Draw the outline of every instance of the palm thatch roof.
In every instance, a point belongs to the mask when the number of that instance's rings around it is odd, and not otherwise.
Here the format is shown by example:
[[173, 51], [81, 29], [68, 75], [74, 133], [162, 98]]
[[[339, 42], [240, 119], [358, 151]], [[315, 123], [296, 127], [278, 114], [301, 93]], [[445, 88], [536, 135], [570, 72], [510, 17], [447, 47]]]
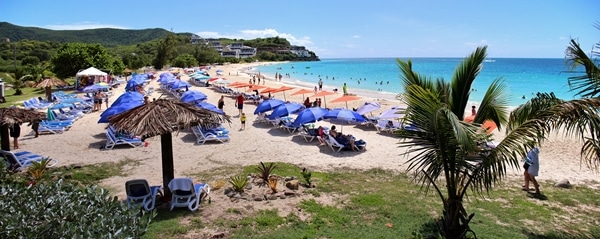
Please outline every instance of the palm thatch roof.
[[30, 122], [36, 120], [41, 120], [46, 119], [46, 113], [40, 112], [33, 110], [24, 109], [24, 108], [11, 107], [9, 108], [0, 108], [0, 125], [11, 125], [17, 123], [22, 124], [20, 123]]
[[185, 129], [200, 125], [207, 126], [225, 122], [231, 123], [230, 117], [218, 114], [208, 110], [200, 108], [195, 105], [167, 99], [158, 99], [154, 101], [137, 107], [114, 116], [110, 117], [109, 122], [112, 125], [118, 130], [123, 130], [140, 136], [151, 137]]
[[52, 78], [48, 77], [44, 79], [34, 86], [38, 87], [36, 88], [41, 88], [57, 86], [63, 86], [67, 85], [67, 83], [57, 78]]

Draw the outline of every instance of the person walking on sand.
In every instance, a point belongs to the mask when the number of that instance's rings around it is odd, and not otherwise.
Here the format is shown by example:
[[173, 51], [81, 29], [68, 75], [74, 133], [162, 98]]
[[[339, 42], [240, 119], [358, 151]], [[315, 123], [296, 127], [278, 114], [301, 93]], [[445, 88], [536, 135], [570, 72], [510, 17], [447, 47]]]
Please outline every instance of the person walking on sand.
[[241, 127], [240, 130], [245, 130], [245, 126], [246, 120], [247, 119], [245, 113], [241, 113], [240, 119], [241, 123]]
[[31, 121], [28, 125], [29, 126], [31, 126], [31, 128], [33, 131], [35, 135], [34, 137], [37, 138], [39, 135], [39, 125], [41, 121], [39, 119], [35, 119]]
[[535, 147], [529, 151], [525, 157], [523, 166], [524, 170], [524, 184], [521, 189], [525, 191], [530, 191], [529, 185], [529, 181], [533, 183], [535, 191], [535, 195], [540, 193], [539, 189], [539, 185], [535, 177], [538, 176], [539, 168], [539, 147]]

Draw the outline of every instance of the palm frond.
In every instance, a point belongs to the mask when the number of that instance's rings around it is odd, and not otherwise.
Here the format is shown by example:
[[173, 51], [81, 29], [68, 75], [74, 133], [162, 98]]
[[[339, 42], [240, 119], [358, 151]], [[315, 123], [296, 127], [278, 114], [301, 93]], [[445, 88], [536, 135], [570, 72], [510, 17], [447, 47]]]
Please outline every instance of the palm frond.
[[496, 125], [499, 129], [508, 122], [508, 118], [507, 118], [509, 110], [507, 106], [508, 105], [507, 96], [506, 86], [503, 82], [501, 78], [497, 78], [499, 79], [495, 79], [487, 90], [482, 100], [475, 118], [473, 123], [483, 124], [485, 120], [492, 120]]
[[412, 64], [411, 60], [403, 61], [397, 58], [397, 64], [402, 74], [400, 74], [401, 84], [405, 86], [405, 93], [406, 91], [406, 86], [413, 85], [418, 85], [426, 89], [433, 89], [433, 85], [431, 81], [424, 75], [420, 75], [412, 70]]
[[465, 108], [468, 102], [470, 93], [472, 88], [472, 84], [481, 70], [481, 66], [487, 55], [486, 52], [487, 46], [479, 47], [470, 55], [457, 67], [451, 80], [452, 88], [451, 108], [455, 115], [456, 115], [461, 119], [463, 119]]
[[[600, 96], [600, 69], [595, 63], [581, 48], [579, 44], [576, 40], [572, 39], [570, 41], [570, 46], [566, 50], [566, 56], [568, 64], [574, 69], [579, 66], [584, 66], [585, 70], [585, 74], [584, 75], [569, 77], [568, 80], [571, 91], [576, 91], [575, 95], [588, 98], [589, 97], [595, 97]], [[594, 55], [599, 53], [592, 51]], [[594, 46], [598, 49], [599, 45]]]
[[507, 132], [517, 128], [528, 120], [536, 117], [537, 112], [543, 111], [548, 109], [554, 105], [562, 103], [563, 101], [555, 96], [554, 93], [540, 93], [538, 92], [535, 97], [534, 97], [525, 103], [519, 106], [512, 111], [509, 117], [509, 122], [507, 126]]

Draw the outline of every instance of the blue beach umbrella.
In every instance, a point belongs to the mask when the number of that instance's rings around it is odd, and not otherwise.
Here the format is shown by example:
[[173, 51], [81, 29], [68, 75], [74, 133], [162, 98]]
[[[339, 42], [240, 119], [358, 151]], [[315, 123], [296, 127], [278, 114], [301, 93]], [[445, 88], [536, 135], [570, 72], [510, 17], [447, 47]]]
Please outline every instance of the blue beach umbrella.
[[52, 110], [53, 109], [48, 108], [47, 111], [46, 118], [47, 116], [47, 121], [54, 121], [56, 119], [54, 114]]
[[340, 108], [336, 108], [338, 109], [329, 110], [323, 117], [325, 119], [329, 119], [332, 123], [345, 124], [355, 124], [363, 122], [367, 121], [366, 120], [365, 118], [356, 112], [352, 110]]
[[169, 81], [177, 79], [173, 76], [168, 77], [170, 76], [162, 76], [156, 81], [160, 83], [165, 83]]
[[285, 103], [283, 100], [277, 99], [268, 99], [270, 100], [266, 100], [259, 104], [255, 110], [254, 113], [255, 114], [263, 113], [273, 109], [278, 106]]
[[136, 87], [144, 84], [145, 82], [145, 80], [143, 78], [139, 77], [135, 77], [131, 79], [127, 82], [126, 88], [125, 86], [126, 91], [135, 91]]
[[200, 103], [196, 103], [195, 105], [201, 108], [221, 114], [225, 115], [224, 111], [223, 111], [220, 109], [219, 109], [214, 105], [207, 102], [198, 102]]
[[286, 103], [280, 105], [273, 109], [273, 111], [269, 117], [269, 119], [273, 120], [277, 118], [279, 118], [293, 114], [299, 112], [304, 106], [298, 103]]
[[109, 123], [109, 117], [113, 116], [142, 105], [143, 105], [143, 100], [142, 102], [136, 101], [125, 101], [117, 105], [114, 105], [110, 107], [101, 114], [98, 123]]
[[204, 93], [197, 91], [196, 91], [190, 90], [192, 91], [187, 91], [182, 94], [181, 101], [187, 103], [191, 103], [206, 100], [207, 98], [207, 97]]
[[175, 80], [175, 81], [169, 83], [170, 87], [173, 89], [177, 89], [187, 87], [188, 87], [192, 86], [188, 83], [184, 81], [179, 80]]
[[108, 86], [99, 85], [97, 84], [93, 84], [95, 85], [86, 86], [82, 91], [87, 93], [99, 91], [105, 91], [103, 90], [108, 89]]
[[141, 93], [133, 91], [131, 92], [126, 92], [119, 96], [111, 105], [111, 107], [114, 106], [120, 105], [120, 104], [128, 102], [138, 102], [143, 104], [144, 100], [144, 96]]
[[311, 108], [307, 108], [299, 112], [298, 115], [293, 123], [294, 128], [295, 127], [299, 127], [302, 125], [309, 123], [313, 123], [322, 120], [324, 116], [328, 111], [326, 109], [318, 107], [313, 107]]

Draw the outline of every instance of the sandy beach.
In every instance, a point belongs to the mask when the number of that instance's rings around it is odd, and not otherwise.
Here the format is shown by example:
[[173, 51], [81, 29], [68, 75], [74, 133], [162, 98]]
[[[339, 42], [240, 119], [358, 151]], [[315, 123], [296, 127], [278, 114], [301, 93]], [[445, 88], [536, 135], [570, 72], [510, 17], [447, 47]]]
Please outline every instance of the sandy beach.
[[[185, 176], [192, 173], [224, 166], [256, 165], [260, 162], [285, 162], [316, 170], [334, 170], [338, 168], [366, 169], [379, 168], [401, 171], [406, 170], [408, 157], [400, 156], [405, 150], [397, 147], [398, 139], [386, 133], [378, 133], [374, 127], [356, 126], [343, 126], [343, 133], [352, 135], [367, 142], [367, 150], [359, 152], [345, 151], [338, 153], [325, 146], [319, 146], [317, 139], [309, 143], [298, 135], [263, 124], [252, 124], [256, 117], [253, 113], [256, 106], [247, 102], [243, 108], [248, 117], [246, 130], [240, 131], [240, 119], [234, 116], [230, 125], [223, 125], [230, 130], [231, 141], [227, 143], [210, 142], [203, 145], [195, 145], [195, 136], [188, 130], [173, 134], [173, 144], [175, 177]], [[147, 147], [138, 147], [118, 146], [111, 150], [100, 150], [106, 143], [105, 124], [97, 124], [101, 112], [92, 112], [80, 119], [67, 131], [61, 134], [43, 135], [38, 138], [24, 135], [20, 139], [20, 149], [30, 151], [57, 159], [60, 166], [72, 164], [92, 164], [104, 162], [117, 162], [123, 160], [139, 160], [135, 167], [128, 168], [127, 176], [110, 178], [99, 183], [112, 189], [119, 198], [125, 198], [124, 182], [131, 179], [146, 178], [151, 184], [162, 185], [161, 164], [160, 137], [149, 138]], [[579, 154], [581, 143], [574, 139], [566, 139], [561, 136], [554, 135], [541, 147], [539, 180], [555, 182], [566, 178], [573, 184], [597, 185], [598, 174], [581, 164]], [[251, 64], [235, 64], [213, 67], [209, 70], [210, 76], [215, 76], [218, 69], [223, 70], [223, 77], [233, 82], [238, 81], [247, 83], [250, 77], [246, 72], [250, 67], [269, 63], [255, 63]], [[347, 102], [349, 108], [357, 107], [368, 101], [377, 101], [383, 106], [372, 113], [375, 115], [401, 103], [389, 98], [365, 98], [361, 100]], [[208, 96], [208, 102], [216, 105], [221, 94], [210, 88], [194, 86], [189, 89], [201, 91]], [[172, 97], [169, 93], [161, 91], [155, 79], [148, 85], [157, 89], [149, 98]], [[226, 97], [224, 110], [229, 115], [237, 115], [233, 97]], [[302, 95], [291, 95], [301, 88], [291, 85], [296, 89], [284, 92], [288, 101], [303, 102]], [[521, 168], [510, 170], [510, 177], [517, 180], [522, 178]], [[112, 102], [124, 91], [124, 84], [113, 90]], [[267, 78], [265, 86], [279, 87], [282, 83]], [[329, 108], [346, 107], [345, 103], [326, 103]], [[327, 96], [327, 101], [340, 97], [342, 93], [337, 95]], [[31, 130], [23, 126], [23, 135], [28, 134]], [[275, 93], [274, 97], [283, 99], [283, 93]], [[502, 138], [502, 133], [495, 131], [496, 139]], [[317, 124], [332, 125], [326, 121]], [[156, 72], [156, 80], [161, 72]], [[182, 80], [188, 80], [187, 76], [183, 76]]]

